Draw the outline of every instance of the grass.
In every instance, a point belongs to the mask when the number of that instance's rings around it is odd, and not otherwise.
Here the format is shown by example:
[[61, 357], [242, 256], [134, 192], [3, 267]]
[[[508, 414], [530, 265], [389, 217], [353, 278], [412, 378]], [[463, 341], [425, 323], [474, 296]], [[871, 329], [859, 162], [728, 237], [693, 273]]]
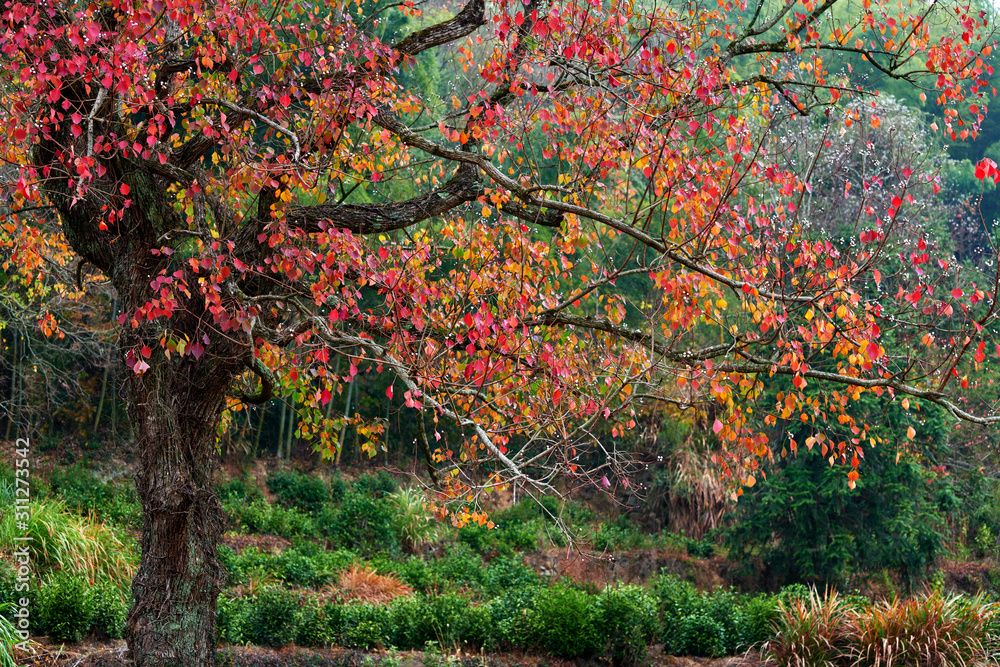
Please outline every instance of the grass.
[[764, 645], [764, 657], [769, 665], [784, 667], [964, 667], [986, 663], [989, 649], [995, 640], [991, 630], [998, 616], [997, 604], [988, 603], [980, 596], [946, 595], [936, 592], [917, 597], [883, 601], [858, 609], [832, 591], [822, 598], [814, 589], [807, 599], [795, 599], [781, 605], [778, 631], [775, 637]]
[[978, 662], [985, 657], [987, 647], [991, 640], [991, 626], [997, 613], [996, 605], [985, 603], [982, 598], [934, 593], [923, 597], [879, 602], [873, 605], [867, 613], [858, 615], [853, 666], [858, 667], [893, 667], [897, 665], [932, 665], [964, 667]]
[[16, 634], [16, 629], [13, 623], [0, 613], [0, 667], [15, 667], [15, 663], [12, 656], [14, 644], [18, 642], [19, 638]]
[[[91, 518], [75, 515], [60, 501], [49, 497], [31, 500], [29, 517], [25, 531], [19, 528], [13, 512], [3, 512], [0, 516], [0, 544], [12, 545], [15, 537], [31, 537], [32, 565], [36, 576], [59, 571], [80, 573], [92, 583], [103, 579], [124, 586], [131, 581], [137, 566], [137, 552], [128, 539], [119, 538], [112, 528]], [[2, 484], [0, 488], [0, 503], [7, 507], [13, 506], [14, 485]]]
[[384, 604], [398, 597], [411, 594], [413, 590], [394, 576], [378, 574], [374, 569], [354, 565], [342, 573], [339, 582], [338, 589], [347, 601], [367, 602], [377, 604]]

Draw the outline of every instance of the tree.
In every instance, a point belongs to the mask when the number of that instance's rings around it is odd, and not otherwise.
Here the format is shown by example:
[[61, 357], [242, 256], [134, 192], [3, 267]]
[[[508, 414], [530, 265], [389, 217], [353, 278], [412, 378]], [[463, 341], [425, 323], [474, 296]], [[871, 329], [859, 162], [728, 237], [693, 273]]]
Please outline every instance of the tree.
[[[118, 350], [129, 370], [125, 388], [138, 458], [136, 480], [145, 522], [126, 636], [135, 665], [211, 665], [215, 604], [224, 571], [215, 556], [222, 514], [212, 491], [216, 433], [233, 412], [280, 393], [296, 405], [298, 430], [331, 453], [344, 418], [326, 409], [333, 395], [369, 367], [395, 375], [386, 395], [414, 410], [442, 516], [485, 522], [480, 499], [508, 483], [532, 493], [553, 491], [556, 478], [606, 487], [629, 484], [630, 460], [615, 444], [633, 424], [637, 399], [688, 403], [706, 392], [716, 401], [721, 469], [737, 483], [749, 484], [771, 446], [756, 420], [835, 418], [854, 434], [832, 448], [842, 462], [861, 457], [868, 427], [850, 417], [849, 402], [864, 393], [936, 402], [958, 417], [983, 421], [947, 393], [957, 376], [994, 317], [993, 287], [941, 294], [952, 273], [921, 277], [930, 258], [917, 239], [909, 239], [907, 271], [882, 275], [887, 239], [905, 228], [909, 184], [930, 176], [904, 165], [887, 211], [856, 182], [858, 244], [841, 249], [802, 223], [802, 201], [810, 187], [810, 164], [781, 164], [775, 128], [783, 116], [822, 113], [817, 157], [842, 123], [882, 121], [862, 106], [839, 107], [839, 100], [866, 92], [845, 67], [862, 59], [883, 75], [935, 91], [945, 106], [944, 128], [972, 135], [986, 110], [979, 78], [990, 50], [985, 17], [965, 7], [940, 16], [937, 2], [912, 12], [872, 2], [669, 4], [621, 2], [468, 2], [457, 14], [394, 40], [389, 29], [421, 14], [412, 2], [390, 6], [213, 0], [41, 0], [3, 5], [3, 154], [14, 169], [4, 192], [12, 212], [2, 224], [10, 252], [26, 252], [19, 229], [64, 238], [81, 258], [80, 277], [99, 271], [112, 282], [120, 309]], [[451, 98], [415, 88], [414, 66], [438, 49], [451, 74]], [[752, 404], [770, 375], [790, 376], [795, 387], [774, 410]], [[630, 301], [615, 286], [632, 275], [652, 278], [645, 296]], [[911, 340], [932, 331], [944, 342], [941, 355], [912, 353]], [[818, 403], [800, 391], [818, 378], [845, 388]], [[439, 442], [441, 421], [456, 423], [461, 439]], [[931, 40], [929, 26], [939, 16], [953, 37]], [[380, 424], [356, 424], [375, 451]], [[890, 353], [879, 341], [892, 326], [902, 347]], [[336, 354], [347, 358], [340, 374], [329, 363]], [[827, 73], [829, 57], [847, 70]], [[881, 294], [863, 291], [872, 276]]]

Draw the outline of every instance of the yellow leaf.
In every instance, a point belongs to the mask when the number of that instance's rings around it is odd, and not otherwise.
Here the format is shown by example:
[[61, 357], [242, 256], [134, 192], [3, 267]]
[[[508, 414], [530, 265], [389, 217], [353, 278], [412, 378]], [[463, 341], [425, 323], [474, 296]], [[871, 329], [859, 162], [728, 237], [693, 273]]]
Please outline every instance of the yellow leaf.
[[913, 440], [916, 434], [915, 429], [911, 426], [909, 426], [907, 432], [907, 438], [911, 440]]
[[909, 403], [908, 398], [904, 398], [902, 401], [902, 406], [904, 410], [908, 410], [909, 408]]

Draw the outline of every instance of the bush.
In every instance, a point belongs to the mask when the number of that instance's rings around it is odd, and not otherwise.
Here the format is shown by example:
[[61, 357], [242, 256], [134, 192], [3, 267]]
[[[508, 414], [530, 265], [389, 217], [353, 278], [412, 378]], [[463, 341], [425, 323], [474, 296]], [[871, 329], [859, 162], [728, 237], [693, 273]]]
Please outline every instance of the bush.
[[[701, 596], [690, 582], [684, 581], [675, 575], [669, 574], [663, 574], [654, 580], [652, 587], [653, 593], [657, 600], [660, 612], [665, 620], [675, 620], [691, 614], [700, 609], [702, 603]], [[668, 633], [672, 631], [665, 628]]]
[[126, 590], [110, 582], [101, 582], [92, 588], [93, 602], [93, 627], [96, 637], [108, 639], [119, 639], [123, 637], [129, 606], [130, 596]]
[[539, 576], [533, 569], [525, 565], [518, 559], [510, 557], [497, 557], [490, 562], [482, 577], [483, 590], [490, 596], [495, 597], [512, 590], [537, 588], [541, 583]]
[[318, 519], [323, 531], [338, 547], [355, 550], [365, 555], [369, 555], [381, 552], [400, 553], [399, 543], [388, 502], [355, 492], [351, 492], [345, 496], [343, 503], [338, 509], [328, 505]]
[[301, 510], [313, 515], [319, 512], [323, 505], [328, 502], [330, 496], [329, 489], [321, 478], [291, 470], [280, 470], [272, 473], [267, 479], [267, 485], [269, 490], [276, 495], [280, 502], [287, 508]]
[[536, 600], [543, 589], [536, 586], [519, 589], [513, 589], [499, 597], [491, 600], [488, 604], [493, 629], [487, 640], [487, 648], [494, 650], [509, 650], [515, 647], [525, 647], [530, 645], [531, 619]]
[[431, 587], [441, 591], [457, 591], [470, 588], [480, 590], [486, 575], [486, 571], [482, 559], [463, 545], [457, 545], [454, 549], [449, 553], [430, 562], [429, 573]]
[[264, 498], [248, 503], [230, 500], [223, 504], [231, 527], [237, 528], [246, 533], [271, 534], [291, 539], [299, 537], [309, 538], [318, 536], [316, 525], [309, 515], [296, 509], [289, 509], [279, 506], [271, 506]]
[[325, 646], [332, 643], [332, 633], [329, 621], [324, 609], [315, 598], [310, 598], [304, 603], [300, 612], [300, 619], [295, 638], [295, 644], [302, 646]]
[[244, 598], [231, 596], [224, 593], [218, 597], [217, 603], [216, 626], [216, 634], [219, 642], [225, 642], [233, 644], [243, 644], [242, 623], [247, 607]]
[[94, 619], [94, 598], [92, 589], [84, 577], [80, 575], [60, 573], [55, 575], [38, 590], [36, 605], [36, 622], [39, 630], [57, 641], [75, 644], [92, 630]]
[[564, 584], [558, 584], [541, 590], [536, 597], [527, 622], [527, 641], [530, 646], [555, 656], [567, 658], [589, 658], [598, 654], [605, 638], [601, 637], [595, 623], [595, 609], [592, 598], [589, 594]]
[[386, 605], [377, 605], [366, 603], [351, 603], [341, 606], [338, 615], [340, 644], [346, 647], [363, 649], [380, 648], [389, 645], [389, 639], [392, 633], [392, 628], [389, 609]]
[[686, 655], [710, 657], [720, 657], [726, 654], [726, 640], [725, 631], [721, 623], [704, 612], [700, 611], [693, 614], [683, 617], [675, 628], [677, 638], [673, 643], [671, 652], [677, 655]]
[[759, 645], [775, 635], [775, 625], [779, 615], [778, 598], [772, 595], [759, 594], [745, 600], [738, 611], [738, 635], [734, 644], [735, 651], [743, 651]]
[[330, 581], [331, 573], [325, 570], [321, 564], [317, 562], [319, 558], [310, 557], [298, 549], [292, 548], [284, 551], [274, 560], [278, 575], [282, 580], [290, 584], [307, 588], [317, 588]]
[[228, 501], [236, 501], [244, 503], [249, 502], [263, 498], [263, 494], [254, 482], [245, 478], [238, 478], [234, 477], [227, 480], [216, 487], [216, 494], [220, 501], [224, 503]]
[[595, 550], [613, 552], [644, 548], [649, 543], [649, 538], [641, 533], [636, 525], [627, 516], [623, 515], [612, 522], [608, 521], [602, 523], [592, 537], [592, 543]]
[[247, 598], [249, 602], [241, 615], [239, 627], [241, 640], [261, 646], [280, 647], [293, 642], [297, 636], [301, 618], [299, 597], [295, 592], [275, 587], [268, 587], [255, 598]]
[[594, 612], [598, 636], [604, 638], [603, 654], [609, 659], [614, 667], [636, 667], [644, 662], [648, 646], [656, 636], [658, 630], [656, 600], [639, 586], [628, 585], [617, 587], [608, 587], [597, 597]]
[[366, 473], [359, 476], [355, 479], [352, 490], [355, 494], [368, 496], [376, 499], [380, 499], [392, 494], [398, 490], [399, 486], [395, 479], [385, 470], [379, 470], [376, 474]]

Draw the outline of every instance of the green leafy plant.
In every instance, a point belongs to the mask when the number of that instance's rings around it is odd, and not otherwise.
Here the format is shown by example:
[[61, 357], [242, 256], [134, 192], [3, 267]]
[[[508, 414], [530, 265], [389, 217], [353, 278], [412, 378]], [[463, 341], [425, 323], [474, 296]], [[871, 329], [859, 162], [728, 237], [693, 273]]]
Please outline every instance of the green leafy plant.
[[299, 595], [292, 591], [276, 587], [267, 587], [254, 598], [249, 598], [240, 622], [240, 636], [244, 641], [263, 646], [280, 647], [292, 643], [297, 636], [301, 619]]
[[566, 658], [588, 658], [599, 654], [605, 639], [600, 634], [595, 623], [595, 606], [591, 595], [573, 587], [560, 583], [540, 590], [534, 601], [533, 607], [528, 613], [526, 638], [528, 645], [551, 655]]
[[279, 500], [287, 508], [300, 510], [315, 515], [330, 498], [329, 489], [324, 481], [318, 477], [291, 470], [277, 470], [267, 477], [267, 487]]
[[354, 550], [365, 555], [369, 555], [382, 552], [397, 553], [401, 550], [389, 501], [353, 491], [346, 495], [339, 509], [328, 506], [321, 512], [318, 521], [322, 531], [340, 547]]
[[129, 606], [129, 596], [127, 590], [111, 582], [100, 582], [91, 589], [93, 600], [93, 629], [96, 636], [109, 639], [119, 639], [123, 637]]
[[93, 629], [95, 609], [94, 592], [87, 580], [81, 574], [58, 573], [47, 580], [38, 591], [36, 602], [36, 615], [37, 629], [48, 634], [54, 640], [73, 644], [77, 643]]
[[594, 622], [599, 636], [603, 638], [602, 652], [611, 662], [614, 667], [636, 667], [644, 662], [648, 646], [656, 636], [658, 628], [656, 599], [639, 586], [627, 585], [625, 586], [609, 586], [600, 594], [594, 598]]

